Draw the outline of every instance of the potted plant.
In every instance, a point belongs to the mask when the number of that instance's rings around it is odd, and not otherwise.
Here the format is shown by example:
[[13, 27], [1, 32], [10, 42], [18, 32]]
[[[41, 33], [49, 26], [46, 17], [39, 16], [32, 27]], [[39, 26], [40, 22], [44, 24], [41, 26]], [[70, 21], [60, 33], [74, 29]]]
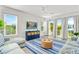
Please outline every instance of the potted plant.
[[75, 32], [74, 35], [77, 36], [79, 35], [79, 32]]
[[73, 32], [74, 36], [73, 35], [72, 40], [75, 40], [75, 42], [78, 38], [79, 32], [75, 32], [74, 34]]

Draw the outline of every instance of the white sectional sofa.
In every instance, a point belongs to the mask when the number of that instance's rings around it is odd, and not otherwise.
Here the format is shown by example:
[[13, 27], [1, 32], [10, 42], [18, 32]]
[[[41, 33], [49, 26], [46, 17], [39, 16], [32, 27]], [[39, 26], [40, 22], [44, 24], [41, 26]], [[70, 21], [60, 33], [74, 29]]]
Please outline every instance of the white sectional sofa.
[[[4, 38], [2, 34], [0, 34], [0, 54], [25, 54], [25, 53], [20, 47], [17, 43], [18, 42], [13, 41], [12, 43], [12, 41], [8, 41], [7, 44], [4, 40]], [[9, 42], [9, 43], [8, 44], [8, 42]]]
[[6, 44], [9, 43], [14, 43], [21, 44], [25, 42], [25, 39], [21, 37], [17, 37], [15, 38], [11, 38], [7, 41], [5, 42]]
[[4, 45], [0, 47], [0, 53], [3, 54], [24, 54], [25, 52], [21, 49], [17, 43], [12, 43], [8, 44], [4, 44]]
[[77, 41], [68, 41], [60, 51], [60, 54], [79, 54], [79, 42]]

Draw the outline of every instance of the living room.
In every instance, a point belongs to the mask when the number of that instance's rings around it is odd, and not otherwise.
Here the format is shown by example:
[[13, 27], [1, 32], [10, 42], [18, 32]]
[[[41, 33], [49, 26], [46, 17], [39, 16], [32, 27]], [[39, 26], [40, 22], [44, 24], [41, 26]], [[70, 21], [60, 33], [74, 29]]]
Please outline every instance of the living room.
[[10, 6], [6, 5], [2, 5], [1, 7], [0, 5], [0, 30], [1, 34], [0, 35], [1, 39], [0, 37], [0, 53], [3, 54], [79, 54], [79, 45], [78, 47], [79, 41], [79, 37], [78, 39], [79, 35], [79, 7], [78, 5], [74, 6], [76, 5], [70, 5], [72, 6], [68, 5], [69, 6], [64, 5], [60, 6], [62, 5], [8, 5]]

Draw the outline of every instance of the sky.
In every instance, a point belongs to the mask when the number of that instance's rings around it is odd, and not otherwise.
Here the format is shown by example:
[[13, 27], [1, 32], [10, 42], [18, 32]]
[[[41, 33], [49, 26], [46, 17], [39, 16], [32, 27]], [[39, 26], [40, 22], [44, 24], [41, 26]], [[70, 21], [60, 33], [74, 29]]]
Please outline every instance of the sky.
[[6, 14], [4, 18], [7, 25], [17, 24], [16, 23], [16, 16], [12, 15], [10, 15]]
[[68, 24], [72, 24], [73, 26], [74, 22], [74, 21], [73, 17], [69, 17], [71, 18], [68, 18]]
[[[68, 23], [69, 25], [73, 25], [74, 23], [74, 18], [73, 17], [69, 17], [68, 19]], [[57, 23], [60, 24], [62, 24], [62, 19], [58, 19]]]
[[62, 24], [62, 19], [58, 19], [57, 22], [58, 24]]

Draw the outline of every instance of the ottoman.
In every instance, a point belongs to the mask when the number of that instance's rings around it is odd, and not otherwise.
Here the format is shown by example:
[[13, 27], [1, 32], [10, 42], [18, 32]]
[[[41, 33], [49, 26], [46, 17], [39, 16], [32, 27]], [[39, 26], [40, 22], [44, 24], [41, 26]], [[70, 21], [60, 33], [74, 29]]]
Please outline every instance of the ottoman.
[[42, 39], [41, 42], [41, 46], [44, 48], [52, 48], [52, 40], [50, 39]]

